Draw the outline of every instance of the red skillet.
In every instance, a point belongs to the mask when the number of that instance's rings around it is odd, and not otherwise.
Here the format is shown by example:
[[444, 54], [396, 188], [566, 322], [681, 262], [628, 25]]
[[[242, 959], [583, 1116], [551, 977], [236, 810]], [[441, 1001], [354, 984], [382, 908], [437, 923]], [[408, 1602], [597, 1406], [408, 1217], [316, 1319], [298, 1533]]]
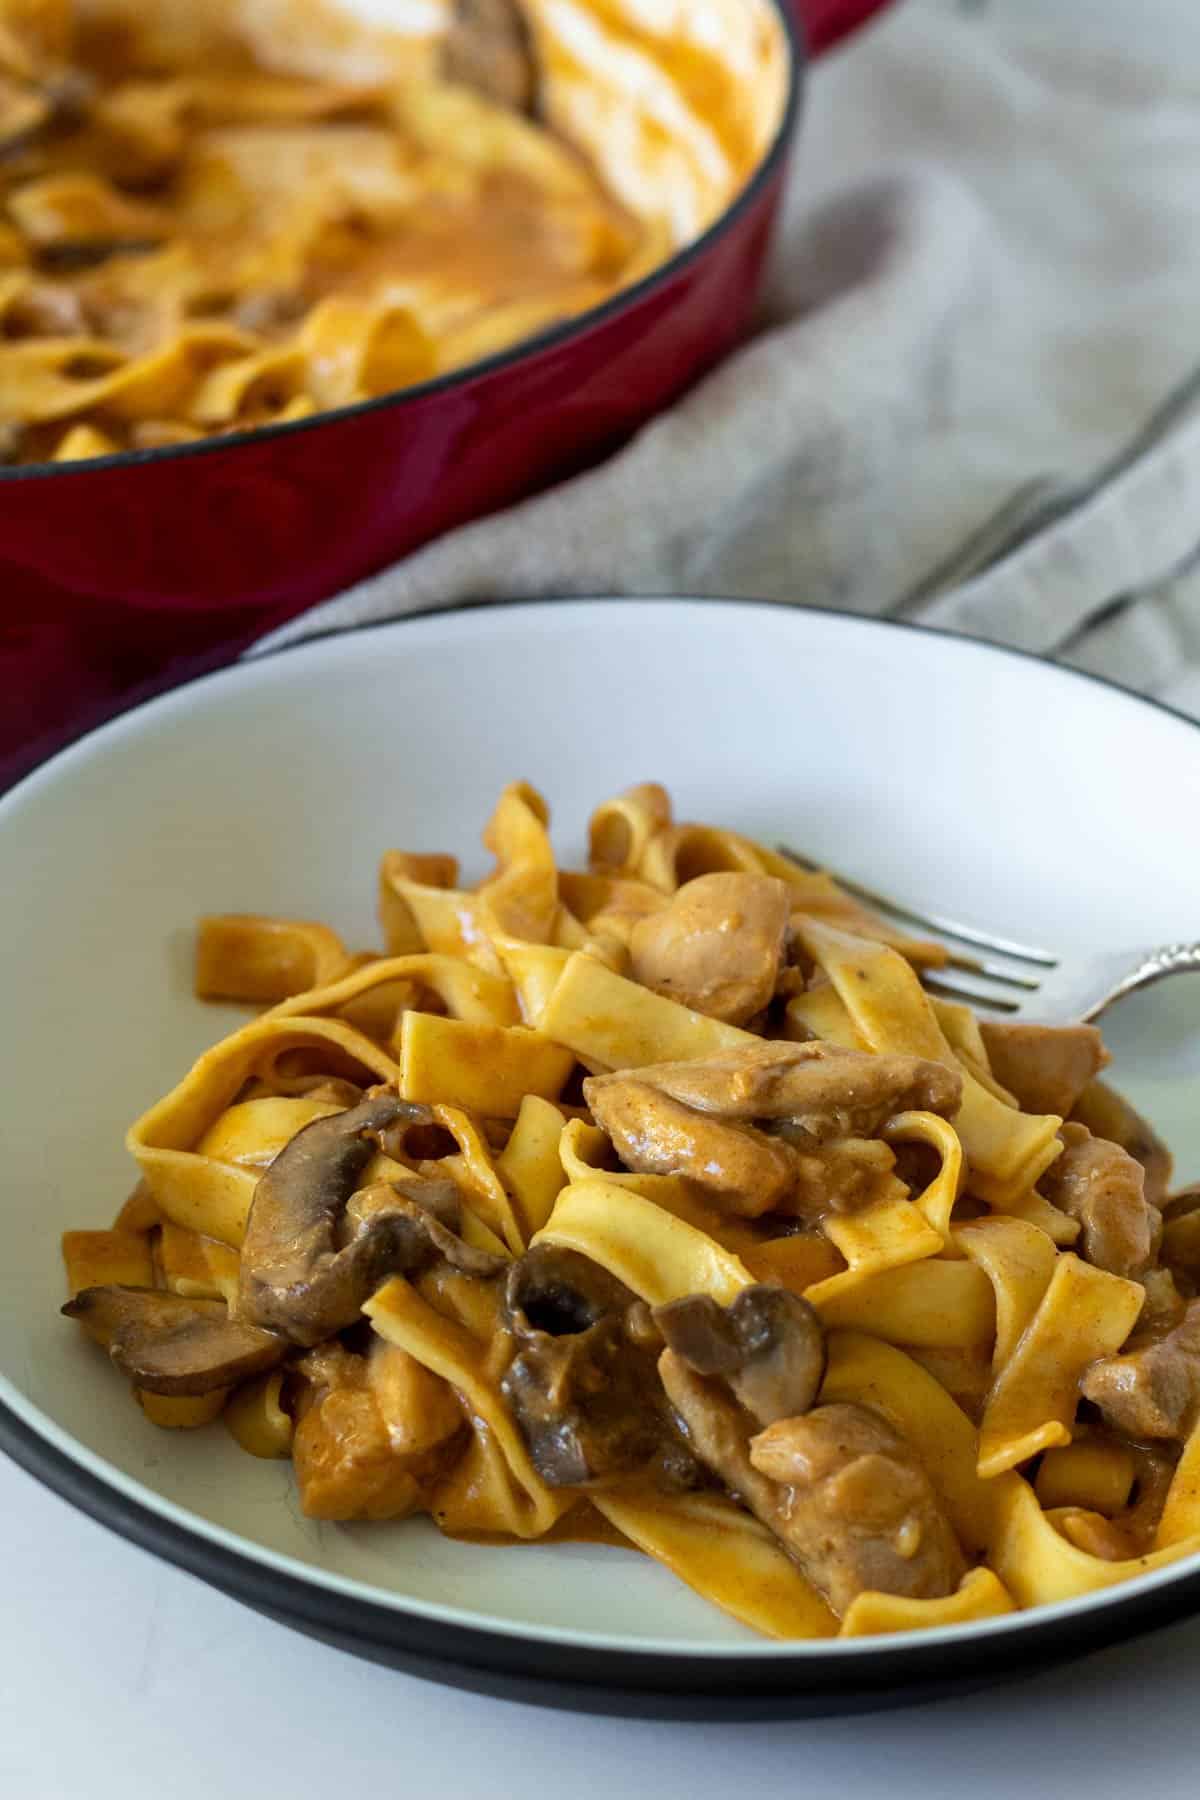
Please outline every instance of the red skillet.
[[746, 327], [780, 199], [799, 103], [806, 50], [820, 52], [880, 10], [888, 0], [775, 0], [788, 24], [794, 71], [790, 107], [778, 141], [747, 189], [704, 237], [642, 283], [588, 314], [463, 373], [310, 421], [196, 446], [129, 454], [74, 466], [0, 472], [0, 778], [13, 776], [70, 735], [143, 692], [229, 658], [256, 636], [457, 525], [506, 505], [607, 455], [725, 354]]

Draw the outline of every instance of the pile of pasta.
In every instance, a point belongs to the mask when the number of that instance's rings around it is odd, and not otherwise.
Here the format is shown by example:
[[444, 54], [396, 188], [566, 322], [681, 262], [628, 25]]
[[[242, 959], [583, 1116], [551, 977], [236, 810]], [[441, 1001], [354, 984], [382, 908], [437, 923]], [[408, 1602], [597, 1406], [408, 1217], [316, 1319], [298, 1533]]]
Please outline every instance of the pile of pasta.
[[[945, 951], [895, 932], [835, 884], [736, 832], [675, 821], [664, 790], [647, 784], [601, 805], [591, 819], [588, 868], [558, 866], [541, 795], [522, 782], [505, 790], [483, 836], [496, 867], [478, 886], [462, 887], [453, 856], [387, 852], [379, 870], [383, 950], [353, 954], [326, 925], [233, 913], [200, 923], [195, 980], [200, 996], [255, 1002], [266, 1009], [209, 1051], [127, 1134], [142, 1179], [110, 1231], [69, 1231], [63, 1245], [73, 1295], [113, 1283], [195, 1297], [237, 1318], [240, 1250], [263, 1175], [300, 1131], [377, 1095], [427, 1110], [435, 1128], [364, 1152], [357, 1193], [432, 1177], [454, 1184], [460, 1258], [380, 1280], [354, 1329], [215, 1394], [138, 1393], [149, 1419], [184, 1428], [223, 1418], [239, 1443], [257, 1456], [294, 1456], [304, 1509], [317, 1516], [393, 1518], [426, 1512], [447, 1535], [515, 1540], [601, 1535], [644, 1551], [748, 1626], [781, 1639], [874, 1633], [979, 1619], [1084, 1594], [1200, 1550], [1200, 1429], [1193, 1428], [1168, 1468], [1137, 1554], [1122, 1554], [1120, 1524], [1138, 1504], [1136, 1454], [1090, 1427], [1078, 1385], [1088, 1367], [1122, 1350], [1148, 1302], [1145, 1287], [1078, 1254], [1080, 1223], [1038, 1191], [1063, 1148], [1062, 1117], [1023, 1110], [996, 1077], [975, 1015], [921, 985]], [[863, 1591], [839, 1618], [781, 1542], [719, 1483], [677, 1490], [632, 1479], [562, 1487], [543, 1480], [502, 1386], [515, 1346], [499, 1323], [504, 1270], [535, 1246], [575, 1252], [652, 1308], [703, 1295], [725, 1309], [753, 1285], [780, 1285], [815, 1309], [828, 1347], [820, 1403], [868, 1408], [902, 1438], [923, 1469], [961, 1547], [966, 1573], [954, 1592], [933, 1599]], [[922, 1058], [952, 1072], [963, 1096], [952, 1118], [914, 1109], [892, 1116], [866, 1151], [876, 1182], [866, 1203], [799, 1230], [784, 1207], [751, 1217], [683, 1174], [623, 1168], [581, 1097], [582, 1077], [704, 1061], [774, 1039]], [[766, 875], [786, 885], [788, 968], [764, 1007], [738, 1025], [633, 979], [628, 945], [640, 921], [665, 916], [690, 884], [720, 871]]]
[[279, 424], [395, 391], [474, 362], [589, 308], [650, 271], [727, 203], [753, 167], [782, 110], [783, 40], [768, 6], [730, 13], [727, 57], [695, 44], [637, 31], [621, 9], [500, 0], [466, 6], [443, 0], [400, 11], [392, 34], [311, 0], [198, 0], [188, 7], [152, 0], [0, 0], [0, 462], [69, 461]]

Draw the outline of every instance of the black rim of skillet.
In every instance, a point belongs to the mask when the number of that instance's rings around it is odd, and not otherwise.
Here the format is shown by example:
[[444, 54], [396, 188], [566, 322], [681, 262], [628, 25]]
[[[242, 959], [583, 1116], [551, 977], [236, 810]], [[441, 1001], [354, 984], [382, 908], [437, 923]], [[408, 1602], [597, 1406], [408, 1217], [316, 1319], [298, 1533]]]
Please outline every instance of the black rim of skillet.
[[[585, 1712], [713, 1723], [853, 1714], [931, 1702], [1017, 1679], [1167, 1626], [1200, 1611], [1200, 1568], [1143, 1591], [1114, 1586], [1099, 1606], [1060, 1617], [1029, 1611], [949, 1645], [923, 1642], [919, 1634], [858, 1648], [852, 1657], [833, 1651], [750, 1659], [733, 1649], [726, 1655], [602, 1648], [439, 1620], [361, 1595], [342, 1594], [213, 1541], [115, 1489], [60, 1451], [0, 1398], [0, 1448], [27, 1473], [104, 1527], [272, 1619], [333, 1647], [427, 1679], [502, 1699]], [[965, 633], [898, 620], [853, 618], [853, 626], [910, 632], [971, 644], [976, 651], [1046, 665], [1035, 653], [983, 641]], [[781, 611], [776, 602], [751, 599], [615, 596], [606, 605], [657, 604]], [[1064, 678], [1085, 681], [1200, 730], [1196, 720], [1164, 702], [1136, 694], [1090, 672], [1061, 668]], [[274, 659], [319, 641], [376, 630], [399, 630], [421, 619], [474, 610], [458, 603], [392, 622], [363, 625], [264, 653]], [[578, 597], [488, 602], [488, 609], [595, 604]], [[817, 607], [796, 610], [846, 621], [845, 612]], [[221, 677], [217, 670], [180, 685], [194, 688]], [[127, 709], [133, 715], [153, 700]]]
[[788, 0], [770, 0], [785, 36], [789, 62], [789, 87], [782, 118], [774, 141], [744, 187], [699, 237], [685, 246], [642, 279], [575, 317], [562, 321], [470, 365], [402, 389], [350, 405], [321, 411], [304, 419], [182, 445], [122, 452], [73, 464], [39, 463], [0, 469], [0, 484], [36, 480], [86, 481], [91, 474], [117, 469], [239, 451], [273, 439], [309, 432], [371, 413], [396, 410], [457, 387], [465, 387], [587, 334], [620, 313], [631, 309], [700, 259], [752, 207], [786, 160], [796, 133], [809, 57], [800, 19]]

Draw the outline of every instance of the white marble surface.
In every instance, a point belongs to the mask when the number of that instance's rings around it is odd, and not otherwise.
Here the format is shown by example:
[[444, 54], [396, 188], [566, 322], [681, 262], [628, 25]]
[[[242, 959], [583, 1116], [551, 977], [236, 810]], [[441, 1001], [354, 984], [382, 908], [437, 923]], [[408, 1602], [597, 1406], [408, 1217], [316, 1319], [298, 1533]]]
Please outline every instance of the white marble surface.
[[665, 1800], [726, 1800], [729, 1794], [833, 1795], [838, 1800], [1013, 1800], [1075, 1800], [1169, 1800], [1196, 1795], [1200, 1757], [1200, 1620], [1057, 1672], [970, 1699], [856, 1719], [725, 1727], [584, 1718], [474, 1697], [369, 1666], [269, 1622], [109, 1535], [0, 1458], [0, 1794], [7, 1800], [136, 1800], [169, 1792], [174, 1800], [260, 1800], [260, 1796], [405, 1795], [417, 1800], [492, 1800], [497, 1797], [591, 1800], [614, 1793]]

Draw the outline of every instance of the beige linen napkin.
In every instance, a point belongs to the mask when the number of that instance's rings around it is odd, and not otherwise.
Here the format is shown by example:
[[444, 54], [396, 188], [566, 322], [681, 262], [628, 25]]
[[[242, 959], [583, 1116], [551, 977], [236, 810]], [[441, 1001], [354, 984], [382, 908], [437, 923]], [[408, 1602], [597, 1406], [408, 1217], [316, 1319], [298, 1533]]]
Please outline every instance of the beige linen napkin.
[[[1200, 11], [1188, 0], [1153, 0], [1127, 35], [1131, 9], [1110, 0], [1059, 0], [1047, 10], [1027, 0], [908, 0], [814, 71], [791, 191], [753, 339], [606, 465], [511, 510], [457, 531], [287, 626], [256, 649], [453, 602], [572, 593], [732, 594], [920, 619], [1072, 660], [1200, 712], [1200, 579], [1190, 568], [1200, 537], [1200, 425], [1188, 418], [1072, 505], [1069, 489], [1111, 460], [1200, 362]], [[1019, 487], [1042, 475], [1066, 484], [1062, 518], [964, 585], [930, 593], [925, 577]]]

